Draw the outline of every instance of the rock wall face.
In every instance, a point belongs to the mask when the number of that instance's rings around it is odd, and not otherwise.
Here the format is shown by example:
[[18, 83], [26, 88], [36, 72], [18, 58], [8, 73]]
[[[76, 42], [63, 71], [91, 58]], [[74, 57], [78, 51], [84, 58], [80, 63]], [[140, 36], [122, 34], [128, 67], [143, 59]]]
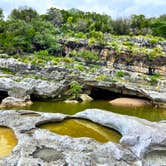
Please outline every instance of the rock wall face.
[[[73, 50], [81, 51], [79, 50], [89, 50], [94, 51], [97, 53], [101, 60], [105, 61], [110, 68], [121, 69], [135, 72], [146, 73], [153, 73], [153, 70], [155, 70], [155, 73], [159, 73], [161, 75], [166, 75], [166, 56], [161, 56], [156, 54], [156, 56], [152, 58], [151, 59], [147, 53], [144, 54], [140, 53], [135, 54], [131, 51], [129, 50], [125, 50], [120, 53], [110, 46], [99, 45], [95, 45], [89, 46], [87, 40], [74, 41], [66, 40], [61, 40], [60, 42], [64, 47], [64, 51], [66, 55], [71, 54], [69, 53]], [[157, 46], [162, 48], [163, 51], [166, 52], [166, 43], [164, 42], [159, 42], [155, 44], [154, 44], [147, 40], [130, 39], [129, 42], [136, 43], [140, 48], [143, 47], [152, 48]]]
[[[51, 65], [42, 67], [24, 63], [12, 58], [4, 59], [6, 58], [0, 58], [0, 65], [3, 64], [3, 68], [7, 68], [10, 73], [6, 74], [1, 74], [0, 81], [0, 91], [6, 92], [6, 97], [12, 97], [22, 99], [26, 101], [30, 99], [43, 100], [62, 100], [69, 96], [70, 96], [70, 84], [72, 81], [76, 81], [80, 83], [83, 87], [83, 93], [90, 94], [94, 88], [106, 90], [108, 92], [112, 92], [117, 93], [123, 96], [132, 96], [136, 97], [145, 98], [160, 106], [165, 107], [166, 99], [166, 80], [164, 76], [163, 79], [156, 80], [155, 85], [151, 84], [151, 79], [146, 75], [136, 72], [132, 72], [128, 70], [119, 70], [107, 67], [108, 66], [102, 66], [94, 71], [91, 71], [92, 69], [85, 65], [85, 71], [79, 70], [74, 68], [74, 63], [69, 69], [64, 65], [55, 66]], [[117, 77], [118, 73], [125, 75], [122, 77]], [[1, 96], [1, 100], [4, 98]]]

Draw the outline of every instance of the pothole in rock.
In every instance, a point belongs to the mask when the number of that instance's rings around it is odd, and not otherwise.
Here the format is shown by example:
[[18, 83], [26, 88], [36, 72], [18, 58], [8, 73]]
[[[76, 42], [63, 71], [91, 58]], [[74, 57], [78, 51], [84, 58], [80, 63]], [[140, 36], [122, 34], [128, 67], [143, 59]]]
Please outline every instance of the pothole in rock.
[[12, 129], [6, 127], [0, 126], [0, 158], [5, 157], [11, 154], [11, 153], [13, 149], [16, 145], [17, 144], [17, 140], [15, 135]]
[[44, 161], [48, 161], [46, 162], [61, 160], [63, 159], [63, 155], [62, 153], [57, 151], [56, 149], [43, 147], [44, 148], [40, 148], [39, 150], [39, 148], [31, 155], [35, 158], [39, 158], [43, 160]]
[[166, 164], [166, 150], [162, 151], [156, 151], [158, 150], [154, 151], [153, 151], [147, 154], [146, 155], [143, 160], [143, 165], [146, 166], [153, 166], [151, 165], [156, 166], [165, 166]]
[[47, 123], [39, 125], [38, 127], [43, 129], [47, 129], [52, 132], [62, 135], [66, 135], [77, 138], [80, 137], [87, 137], [95, 139], [96, 141], [104, 143], [110, 141], [117, 143], [119, 143], [121, 136], [118, 132], [114, 130], [86, 120], [80, 119], [67, 119], [61, 122]]

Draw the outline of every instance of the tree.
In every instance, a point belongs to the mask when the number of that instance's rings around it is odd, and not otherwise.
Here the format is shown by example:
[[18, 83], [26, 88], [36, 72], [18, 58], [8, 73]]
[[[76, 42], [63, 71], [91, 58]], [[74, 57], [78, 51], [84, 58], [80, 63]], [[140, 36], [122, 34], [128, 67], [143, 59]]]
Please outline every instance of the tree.
[[128, 35], [130, 32], [130, 21], [127, 19], [117, 18], [119, 19], [117, 19], [112, 22], [113, 30], [114, 33], [120, 35]]
[[29, 7], [24, 6], [26, 7], [21, 7], [18, 9], [13, 9], [9, 17], [11, 19], [16, 19], [23, 20], [27, 22], [31, 22], [32, 20], [33, 19], [38, 17], [38, 15], [37, 11]]
[[61, 26], [63, 22], [63, 17], [61, 12], [62, 11], [56, 8], [50, 8], [45, 16], [46, 20], [51, 22], [52, 24], [57, 26]]
[[42, 50], [48, 50], [50, 54], [54, 54], [61, 50], [61, 45], [57, 42], [57, 38], [56, 38], [58, 31], [50, 22], [42, 20], [43, 19], [36, 19], [32, 21], [32, 24], [35, 30], [35, 34], [33, 38], [32, 43], [34, 44], [35, 48], [37, 51]]
[[3, 11], [0, 7], [0, 20], [3, 20], [4, 17], [3, 12]]
[[83, 32], [87, 32], [86, 31], [88, 27], [88, 23], [86, 19], [79, 18], [75, 24], [74, 26], [74, 30]]
[[34, 29], [33, 28], [29, 23], [28, 25], [25, 21], [19, 20], [10, 20], [12, 21], [7, 21], [5, 26], [5, 30], [3, 34], [3, 35], [0, 36], [0, 40], [2, 44], [2, 47], [7, 53], [12, 54], [16, 54], [14, 53], [20, 54], [24, 52], [29, 52], [33, 51], [33, 46], [31, 42], [33, 37], [35, 33]]
[[162, 37], [166, 37], [166, 15], [163, 15], [159, 17], [160, 18], [154, 19], [152, 21], [152, 22], [151, 26], [153, 35], [161, 36]]
[[[146, 18], [145, 16], [141, 14], [142, 15], [132, 15], [131, 18], [131, 25], [132, 33], [137, 35], [140, 34], [146, 34], [148, 31], [149, 33], [148, 29], [150, 26], [150, 19], [146, 19]], [[146, 29], [148, 30], [145, 30]]]

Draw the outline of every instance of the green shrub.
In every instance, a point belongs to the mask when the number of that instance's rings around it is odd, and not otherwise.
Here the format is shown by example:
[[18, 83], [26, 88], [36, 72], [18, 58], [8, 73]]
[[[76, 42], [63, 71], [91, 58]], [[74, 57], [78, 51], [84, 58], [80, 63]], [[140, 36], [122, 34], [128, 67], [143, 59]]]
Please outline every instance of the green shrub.
[[119, 70], [116, 74], [117, 77], [124, 77], [125, 76], [125, 72], [121, 70]]
[[157, 78], [152, 76], [150, 79], [150, 83], [153, 85], [157, 84], [158, 81]]
[[163, 54], [162, 50], [160, 49], [162, 48], [157, 47], [153, 48], [153, 49], [149, 51], [148, 56], [149, 60], [153, 60], [158, 56], [162, 56]]
[[68, 57], [53, 57], [51, 61], [53, 65], [57, 65], [59, 62], [72, 63], [73, 61], [73, 59]]
[[37, 52], [35, 50], [34, 54], [42, 57], [44, 56], [48, 56], [49, 54], [47, 50], [41, 50]]
[[77, 38], [86, 39], [87, 37], [83, 32], [79, 32], [75, 34], [76, 39]]
[[85, 60], [92, 61], [92, 60], [97, 61], [99, 58], [96, 52], [87, 50], [83, 50], [79, 52], [78, 51], [78, 56], [79, 56], [85, 59]]
[[160, 75], [156, 74], [155, 75], [149, 76], [150, 80], [150, 84], [152, 85], [156, 85], [158, 82], [159, 77], [160, 79]]
[[83, 86], [81, 85], [79, 85], [81, 84], [76, 81], [72, 81], [70, 84], [70, 88], [72, 95], [74, 98], [74, 99], [78, 99], [80, 95], [80, 94], [82, 91]]
[[134, 46], [134, 43], [127, 41], [122, 43], [124, 44], [122, 45], [130, 47]]
[[85, 70], [85, 66], [84, 66], [80, 64], [76, 64], [78, 65], [74, 65], [74, 69], [77, 69], [81, 71]]
[[73, 50], [69, 52], [70, 57], [71, 56], [74, 56], [78, 55], [77, 51], [75, 50]]
[[97, 82], [98, 81], [103, 81], [108, 77], [104, 74], [102, 74], [96, 77]]
[[158, 39], [153, 38], [153, 39], [150, 40], [151, 45], [152, 44], [154, 44], [158, 43]]
[[88, 46], [90, 47], [96, 43], [96, 39], [93, 37], [89, 39], [88, 42]]

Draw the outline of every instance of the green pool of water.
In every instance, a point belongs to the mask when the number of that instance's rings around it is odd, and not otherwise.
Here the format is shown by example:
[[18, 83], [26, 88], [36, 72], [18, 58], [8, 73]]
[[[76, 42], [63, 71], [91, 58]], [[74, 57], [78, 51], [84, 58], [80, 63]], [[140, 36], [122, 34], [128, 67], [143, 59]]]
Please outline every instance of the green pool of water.
[[119, 143], [121, 136], [119, 133], [113, 130], [102, 126], [91, 122], [86, 120], [78, 119], [67, 119], [61, 122], [51, 123], [42, 124], [37, 127], [44, 129], [47, 129], [52, 132], [62, 135], [69, 135], [69, 136], [78, 138], [81, 137], [86, 137], [93, 138], [98, 141], [104, 143], [110, 141], [117, 143]]
[[42, 112], [61, 113], [65, 114], [69, 114], [71, 115], [84, 110], [88, 108], [96, 108], [103, 109], [109, 111], [126, 115], [129, 115], [138, 117], [152, 121], [155, 121], [166, 120], [166, 109], [161, 109], [150, 107], [131, 108], [129, 107], [121, 107], [113, 106], [108, 103], [108, 101], [97, 100], [89, 103], [77, 103], [79, 104], [64, 103], [63, 101], [53, 102], [34, 102], [33, 105], [26, 107], [17, 109], [27, 109]]

